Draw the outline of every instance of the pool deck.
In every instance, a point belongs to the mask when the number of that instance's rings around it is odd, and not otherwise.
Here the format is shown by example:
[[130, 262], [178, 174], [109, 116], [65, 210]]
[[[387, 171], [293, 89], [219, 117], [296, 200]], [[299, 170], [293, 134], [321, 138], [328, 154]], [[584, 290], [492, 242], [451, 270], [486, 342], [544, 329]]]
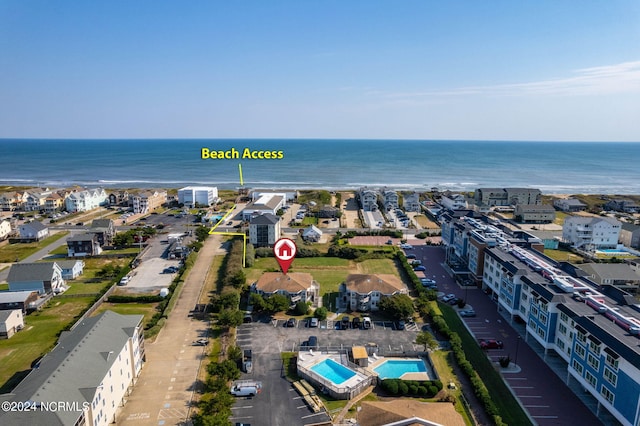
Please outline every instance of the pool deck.
[[[298, 357], [298, 363], [302, 366], [310, 370], [314, 365], [318, 364], [327, 359], [331, 359], [339, 364], [342, 364], [340, 354], [329, 354], [312, 351], [307, 352], [299, 352]], [[354, 387], [366, 378], [361, 372], [356, 371], [349, 367], [343, 365], [346, 368], [354, 372], [354, 376], [339, 384], [335, 384], [336, 387], [345, 388]]]

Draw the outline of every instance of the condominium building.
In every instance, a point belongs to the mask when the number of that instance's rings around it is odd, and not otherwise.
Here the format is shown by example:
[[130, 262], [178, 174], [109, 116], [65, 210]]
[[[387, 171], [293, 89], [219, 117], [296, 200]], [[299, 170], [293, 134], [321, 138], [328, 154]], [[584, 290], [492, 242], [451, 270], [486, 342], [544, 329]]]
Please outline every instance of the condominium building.
[[570, 216], [565, 219], [563, 226], [563, 241], [569, 243], [575, 248], [590, 251], [602, 249], [612, 249], [617, 247], [619, 236], [621, 229], [621, 224], [618, 220], [607, 217], [592, 217]]
[[178, 202], [188, 207], [194, 207], [197, 205], [204, 207], [212, 206], [218, 199], [218, 191], [217, 187], [190, 186], [178, 190]]
[[133, 210], [133, 214], [144, 214], [149, 213], [160, 207], [167, 202], [167, 195], [166, 191], [146, 191], [129, 196], [132, 202]]

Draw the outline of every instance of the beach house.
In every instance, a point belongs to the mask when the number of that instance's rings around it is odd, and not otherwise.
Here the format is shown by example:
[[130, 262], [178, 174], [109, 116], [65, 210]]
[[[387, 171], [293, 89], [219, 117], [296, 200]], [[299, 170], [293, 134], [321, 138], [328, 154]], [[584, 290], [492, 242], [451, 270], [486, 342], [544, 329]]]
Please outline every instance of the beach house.
[[82, 257], [98, 255], [102, 252], [97, 233], [87, 232], [85, 233], [75, 234], [67, 238], [67, 257]]
[[292, 305], [300, 301], [309, 302], [316, 306], [320, 288], [319, 283], [314, 280], [311, 274], [298, 272], [289, 272], [287, 275], [279, 272], [264, 272], [257, 281], [252, 284], [250, 288], [251, 292], [259, 294], [267, 298], [275, 294], [281, 294], [287, 297]]
[[27, 242], [40, 241], [45, 238], [49, 236], [49, 229], [44, 225], [41, 222], [33, 220], [33, 221], [20, 225], [19, 230], [20, 240], [23, 242]]
[[578, 249], [586, 250], [611, 249], [616, 248], [621, 230], [621, 224], [618, 220], [607, 217], [593, 217], [569, 216], [564, 219], [562, 240]]
[[364, 312], [378, 310], [378, 304], [383, 297], [389, 297], [395, 294], [408, 294], [408, 289], [396, 275], [388, 274], [349, 274], [339, 288], [341, 302], [344, 307], [353, 311], [357, 310]]
[[160, 207], [167, 202], [167, 195], [166, 191], [144, 191], [136, 194], [130, 195], [134, 214], [144, 214], [149, 213]]
[[107, 195], [104, 189], [100, 188], [94, 188], [96, 189], [91, 189], [74, 192], [68, 195], [65, 201], [66, 210], [71, 213], [88, 211], [98, 207], [106, 202], [107, 198]]
[[2, 241], [8, 238], [12, 233], [12, 229], [10, 221], [6, 220], [0, 220], [0, 241]]
[[358, 194], [359, 199], [361, 208], [365, 211], [378, 211], [377, 197], [377, 193], [373, 190], [366, 188], [361, 188]]
[[48, 262], [44, 263], [16, 263], [11, 266], [7, 279], [10, 291], [36, 291], [40, 294], [51, 293], [57, 293], [66, 289], [64, 281], [62, 277], [62, 268], [55, 262]]

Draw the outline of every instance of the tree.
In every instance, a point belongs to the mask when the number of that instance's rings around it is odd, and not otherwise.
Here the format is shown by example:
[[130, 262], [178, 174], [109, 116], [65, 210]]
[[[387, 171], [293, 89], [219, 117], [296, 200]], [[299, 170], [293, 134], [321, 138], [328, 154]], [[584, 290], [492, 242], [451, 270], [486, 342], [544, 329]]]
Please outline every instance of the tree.
[[289, 299], [285, 296], [281, 294], [275, 294], [266, 299], [266, 310], [272, 313], [283, 311], [287, 310], [289, 306]]
[[322, 321], [326, 319], [328, 315], [328, 311], [327, 308], [323, 307], [319, 307], [315, 310], [314, 315], [317, 319], [318, 317], [318, 320]]
[[379, 309], [392, 318], [398, 320], [412, 317], [415, 311], [412, 299], [407, 294], [396, 294], [389, 297], [383, 297], [379, 303]]
[[243, 312], [238, 309], [226, 309], [222, 310], [218, 316], [218, 324], [225, 327], [234, 327], [238, 326], [242, 324], [244, 315]]
[[257, 293], [251, 293], [249, 297], [249, 303], [253, 306], [253, 310], [257, 312], [261, 312], [266, 310], [266, 301], [263, 296]]
[[424, 345], [424, 349], [425, 351], [429, 350], [433, 350], [438, 347], [438, 343], [431, 333], [424, 331], [426, 332], [420, 332], [416, 337], [416, 343]]
[[309, 305], [305, 302], [301, 300], [296, 303], [294, 311], [296, 315], [306, 315], [309, 311]]
[[198, 228], [197, 226], [195, 233], [197, 241], [203, 242], [202, 241], [206, 240], [209, 235], [209, 229], [203, 226], [199, 226]]

